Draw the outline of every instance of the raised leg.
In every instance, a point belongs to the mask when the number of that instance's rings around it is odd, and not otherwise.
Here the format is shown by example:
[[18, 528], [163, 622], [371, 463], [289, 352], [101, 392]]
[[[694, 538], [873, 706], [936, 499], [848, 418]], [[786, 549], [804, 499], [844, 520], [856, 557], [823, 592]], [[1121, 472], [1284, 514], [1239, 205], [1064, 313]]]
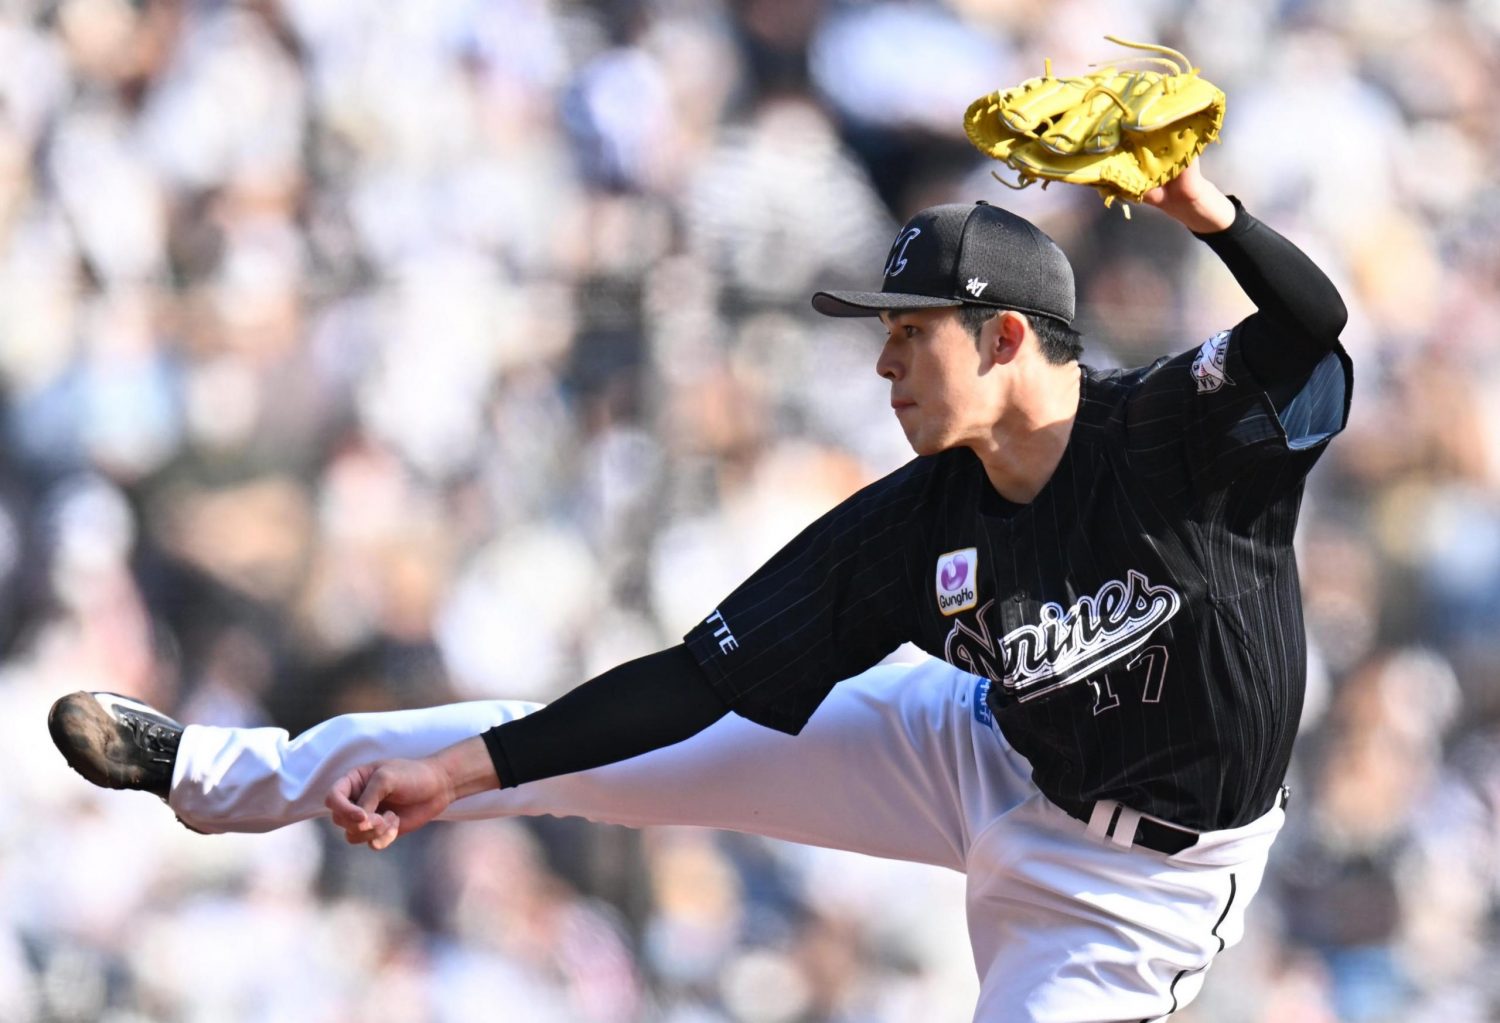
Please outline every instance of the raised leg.
[[[988, 761], [1005, 746], [972, 712], [976, 679], [940, 661], [882, 666], [839, 684], [798, 737], [783, 735], [731, 715], [685, 742], [614, 765], [469, 797], [451, 806], [446, 820], [523, 815], [573, 816], [631, 826], [660, 824], [709, 826], [962, 869], [971, 825], [1026, 788], [1024, 773], [1009, 763], [998, 773]], [[336, 718], [292, 740], [282, 730], [188, 727], [183, 737], [169, 803], [186, 822], [205, 831], [263, 831], [324, 813], [321, 800], [336, 779], [359, 764], [387, 758], [421, 756], [535, 709], [535, 704], [498, 701]]]

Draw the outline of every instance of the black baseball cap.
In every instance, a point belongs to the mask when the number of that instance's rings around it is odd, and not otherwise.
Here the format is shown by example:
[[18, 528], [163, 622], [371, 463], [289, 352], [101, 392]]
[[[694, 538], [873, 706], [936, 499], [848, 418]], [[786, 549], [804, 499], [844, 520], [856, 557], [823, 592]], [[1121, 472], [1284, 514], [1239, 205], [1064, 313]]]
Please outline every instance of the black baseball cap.
[[1070, 324], [1075, 314], [1075, 289], [1072, 265], [1050, 237], [1024, 218], [982, 201], [934, 206], [917, 213], [898, 233], [886, 260], [882, 288], [879, 292], [819, 291], [811, 298], [814, 309], [825, 315], [841, 317], [874, 316], [885, 310], [954, 307], [970, 303], [1051, 316]]

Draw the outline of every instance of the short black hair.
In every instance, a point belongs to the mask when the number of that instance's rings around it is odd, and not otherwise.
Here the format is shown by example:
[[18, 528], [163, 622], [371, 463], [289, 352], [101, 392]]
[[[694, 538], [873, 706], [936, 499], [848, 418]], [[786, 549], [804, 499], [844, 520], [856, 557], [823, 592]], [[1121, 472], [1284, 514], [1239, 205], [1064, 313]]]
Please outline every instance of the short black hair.
[[[1060, 365], [1079, 360], [1083, 350], [1081, 335], [1067, 324], [1057, 318], [1042, 314], [1021, 313], [1027, 318], [1037, 336], [1042, 354], [1050, 364]], [[996, 307], [965, 303], [956, 310], [960, 322], [976, 341], [980, 339], [983, 326], [991, 317], [1007, 310]]]

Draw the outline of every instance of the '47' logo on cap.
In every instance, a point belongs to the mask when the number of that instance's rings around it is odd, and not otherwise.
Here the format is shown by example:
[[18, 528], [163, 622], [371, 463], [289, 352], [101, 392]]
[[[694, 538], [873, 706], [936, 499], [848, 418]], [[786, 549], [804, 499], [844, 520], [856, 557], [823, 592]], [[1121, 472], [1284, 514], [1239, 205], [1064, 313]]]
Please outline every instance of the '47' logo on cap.
[[977, 548], [970, 547], [941, 555], [937, 560], [935, 576], [936, 597], [939, 608], [943, 615], [950, 616], [975, 607], [977, 603], [977, 581], [978, 569]]

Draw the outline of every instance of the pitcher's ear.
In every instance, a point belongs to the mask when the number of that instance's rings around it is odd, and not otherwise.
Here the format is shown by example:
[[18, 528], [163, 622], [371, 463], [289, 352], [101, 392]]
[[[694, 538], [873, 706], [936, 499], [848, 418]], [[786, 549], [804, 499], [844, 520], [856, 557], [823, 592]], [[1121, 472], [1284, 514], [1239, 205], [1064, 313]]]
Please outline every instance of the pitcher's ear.
[[1007, 363], [1016, 357], [1030, 330], [1029, 321], [1024, 314], [1011, 310], [1002, 310], [985, 324], [982, 340], [997, 363]]

